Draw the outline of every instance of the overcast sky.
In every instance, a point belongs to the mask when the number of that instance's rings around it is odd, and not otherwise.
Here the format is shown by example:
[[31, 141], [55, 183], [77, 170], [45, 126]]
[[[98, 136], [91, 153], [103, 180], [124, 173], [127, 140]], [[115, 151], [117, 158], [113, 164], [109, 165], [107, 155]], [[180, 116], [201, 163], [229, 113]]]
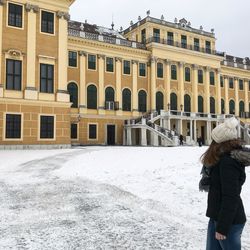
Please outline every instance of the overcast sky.
[[70, 12], [72, 20], [84, 22], [86, 19], [89, 23], [101, 26], [110, 27], [113, 17], [115, 25], [115, 29], [119, 29], [121, 25], [124, 29], [128, 27], [131, 20], [135, 23], [137, 21], [139, 14], [143, 19], [146, 15], [146, 11], [150, 9], [151, 13], [150, 16], [158, 18], [163, 14], [165, 18], [165, 20], [173, 22], [175, 17], [179, 19], [184, 17], [186, 20], [191, 22], [192, 27], [199, 28], [201, 24], [205, 31], [210, 31], [214, 27], [217, 40], [216, 50], [220, 51], [224, 51], [231, 55], [242, 57], [250, 57], [250, 20], [249, 16], [250, 12], [250, 0], [90, 0], [76, 0], [72, 6]]

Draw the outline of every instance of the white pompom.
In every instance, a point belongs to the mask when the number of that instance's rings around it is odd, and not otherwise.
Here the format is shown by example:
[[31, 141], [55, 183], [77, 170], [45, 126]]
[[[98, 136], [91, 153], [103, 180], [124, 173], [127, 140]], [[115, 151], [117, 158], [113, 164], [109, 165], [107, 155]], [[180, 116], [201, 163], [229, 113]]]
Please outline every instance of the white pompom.
[[238, 124], [238, 120], [234, 117], [231, 118], [226, 120], [225, 121], [225, 127], [232, 129], [234, 129]]

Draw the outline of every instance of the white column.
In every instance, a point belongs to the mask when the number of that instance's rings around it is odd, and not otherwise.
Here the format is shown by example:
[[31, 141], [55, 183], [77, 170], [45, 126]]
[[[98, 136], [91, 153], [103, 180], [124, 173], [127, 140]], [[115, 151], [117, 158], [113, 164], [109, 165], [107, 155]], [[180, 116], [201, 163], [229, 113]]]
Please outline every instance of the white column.
[[122, 79], [121, 81], [122, 73], [122, 64], [121, 60], [116, 60], [116, 68], [115, 66], [116, 70], [116, 98], [115, 102], [116, 100], [119, 104], [119, 110], [117, 111], [116, 112], [117, 115], [122, 115], [122, 94], [121, 83]]
[[156, 63], [157, 59], [156, 57], [152, 57], [151, 60], [151, 111], [155, 111], [156, 109]]
[[79, 51], [80, 60], [79, 64], [80, 74], [80, 86], [79, 90], [80, 92], [79, 94], [80, 98], [79, 107], [80, 109], [80, 113], [87, 113], [87, 108], [86, 91], [86, 62], [87, 54], [83, 51]]
[[126, 144], [129, 146], [133, 145], [132, 144], [132, 131], [130, 130], [132, 130], [129, 126], [127, 129], [127, 137]]
[[98, 57], [98, 63], [99, 77], [98, 81], [99, 85], [98, 93], [98, 113], [101, 114], [105, 114], [105, 99], [104, 82], [104, 76], [105, 66], [104, 64], [105, 60], [105, 56], [99, 54]]
[[[132, 62], [132, 107], [133, 115], [136, 116], [138, 115], [138, 63], [136, 63], [135, 60], [133, 64]], [[147, 73], [148, 75], [148, 72]]]
[[168, 108], [168, 104], [170, 104], [170, 88], [171, 90], [170, 85], [170, 61], [166, 59], [164, 62], [165, 63], [164, 78], [164, 87], [165, 93], [164, 98], [165, 96], [164, 103], [164, 108], [167, 112]]
[[[178, 94], [178, 103], [179, 105], [183, 105], [183, 109], [184, 107], [184, 62], [179, 62], [179, 68], [178, 73], [179, 71], [178, 80], [178, 91], [179, 89]], [[179, 108], [178, 106], [177, 109]]]
[[197, 113], [198, 111], [198, 65], [194, 64], [192, 68], [193, 68], [193, 75], [192, 73], [193, 77], [192, 85], [193, 97], [193, 101], [192, 99], [193, 103], [192, 108], [194, 109], [191, 111]]
[[[140, 140], [141, 138], [141, 146], [147, 146], [147, 136], [146, 132], [147, 132], [145, 128], [141, 128], [140, 130], [141, 136]], [[145, 120], [143, 117], [142, 122], [143, 125], [146, 124], [146, 118]]]

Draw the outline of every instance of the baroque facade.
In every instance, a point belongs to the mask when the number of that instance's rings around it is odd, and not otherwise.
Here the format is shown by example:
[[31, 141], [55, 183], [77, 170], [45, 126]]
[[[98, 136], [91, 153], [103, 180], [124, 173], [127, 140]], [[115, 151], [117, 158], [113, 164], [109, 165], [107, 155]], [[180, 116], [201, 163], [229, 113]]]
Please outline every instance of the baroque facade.
[[172, 23], [164, 20], [163, 16], [159, 19], [150, 17], [150, 13], [143, 19], [139, 17], [136, 23], [131, 22], [130, 27], [125, 30], [117, 31], [100, 26], [70, 20], [69, 9], [74, 0], [20, 0], [8, 1], [0, 0], [0, 48], [1, 52], [0, 69], [0, 146], [7, 147], [13, 146], [28, 147], [38, 145], [37, 147], [68, 147], [72, 144], [137, 145], [176, 145], [178, 137], [182, 133], [187, 144], [194, 144], [199, 136], [205, 144], [211, 143], [211, 129], [228, 116], [233, 115], [239, 118], [239, 136], [249, 141], [250, 71], [250, 58], [240, 58], [217, 52], [214, 31], [204, 31], [202, 27], [195, 29], [184, 19], [176, 20]]

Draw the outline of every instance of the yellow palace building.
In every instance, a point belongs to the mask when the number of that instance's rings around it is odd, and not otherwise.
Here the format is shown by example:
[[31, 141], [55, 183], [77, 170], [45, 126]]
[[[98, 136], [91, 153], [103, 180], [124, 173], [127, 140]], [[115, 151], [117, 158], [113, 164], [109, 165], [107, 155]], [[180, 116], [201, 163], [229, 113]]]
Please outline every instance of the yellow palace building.
[[213, 29], [209, 32], [194, 28], [184, 19], [171, 22], [165, 20], [163, 16], [159, 19], [151, 17], [149, 11], [145, 18], [138, 17], [137, 23], [131, 22], [127, 29], [118, 31], [100, 26], [70, 20], [69, 9], [75, 0], [15, 0], [11, 1], [0, 0], [0, 48], [1, 52], [0, 71], [0, 148], [17, 148], [68, 147], [73, 144], [78, 145], [100, 144], [107, 145], [135, 145], [172, 146], [178, 144], [178, 136], [182, 134], [187, 144], [194, 145], [199, 137], [206, 144], [211, 143], [211, 131], [218, 123], [223, 122], [226, 117], [234, 115], [239, 119], [238, 131], [240, 136], [249, 142], [250, 104], [249, 96], [250, 90], [250, 58], [240, 58], [217, 52], [215, 35]]

